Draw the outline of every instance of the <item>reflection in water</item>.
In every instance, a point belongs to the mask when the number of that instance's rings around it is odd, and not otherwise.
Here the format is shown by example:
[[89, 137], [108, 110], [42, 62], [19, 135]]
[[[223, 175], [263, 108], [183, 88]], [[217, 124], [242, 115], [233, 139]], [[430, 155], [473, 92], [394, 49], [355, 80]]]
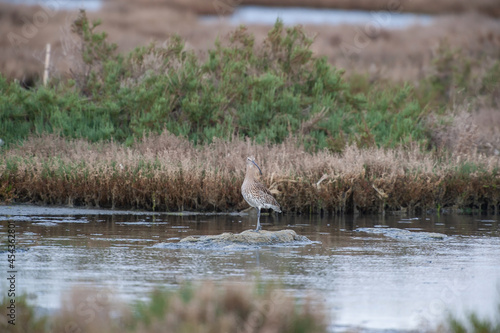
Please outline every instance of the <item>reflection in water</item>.
[[[496, 286], [500, 279], [500, 237], [498, 217], [470, 216], [423, 216], [410, 219], [396, 216], [344, 216], [340, 217], [262, 216], [263, 228], [267, 230], [291, 229], [315, 242], [304, 246], [264, 246], [256, 249], [238, 250], [209, 250], [157, 247], [158, 243], [174, 243], [189, 235], [206, 235], [255, 229], [255, 217], [235, 215], [173, 215], [124, 212], [113, 214], [109, 211], [60, 209], [18, 208], [0, 207], [2, 238], [7, 234], [7, 220], [16, 223], [18, 284], [19, 290], [35, 294], [38, 307], [49, 310], [59, 307], [61, 294], [77, 284], [104, 286], [126, 301], [146, 298], [149, 291], [156, 287], [176, 288], [183, 280], [221, 280], [231, 278], [252, 280], [259, 276], [262, 280], [281, 281], [288, 290], [300, 297], [309, 291], [316, 292], [319, 300], [326, 302], [334, 320], [332, 330], [361, 327], [369, 330], [382, 329], [416, 329], [424, 323], [433, 327], [444, 319], [447, 309], [458, 313], [472, 308], [482, 314], [493, 313], [497, 299]], [[381, 235], [354, 231], [366, 227], [389, 227], [421, 232], [436, 232], [452, 236], [442, 240], [427, 240], [395, 239]], [[5, 259], [0, 260], [0, 271], [7, 271], [6, 252], [1, 252]]]

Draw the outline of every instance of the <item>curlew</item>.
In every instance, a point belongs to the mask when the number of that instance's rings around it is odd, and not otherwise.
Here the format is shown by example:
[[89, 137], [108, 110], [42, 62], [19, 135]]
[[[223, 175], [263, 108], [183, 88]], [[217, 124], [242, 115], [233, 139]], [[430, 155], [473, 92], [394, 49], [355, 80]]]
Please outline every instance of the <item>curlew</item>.
[[258, 214], [256, 231], [261, 230], [260, 219], [260, 211], [262, 208], [267, 209], [271, 208], [275, 211], [279, 213], [281, 212], [280, 205], [272, 195], [265, 185], [256, 180], [256, 177], [258, 173], [262, 175], [261, 169], [256, 163], [253, 156], [247, 158], [246, 165], [246, 174], [241, 189], [242, 194], [247, 203], [252, 207], [258, 208]]

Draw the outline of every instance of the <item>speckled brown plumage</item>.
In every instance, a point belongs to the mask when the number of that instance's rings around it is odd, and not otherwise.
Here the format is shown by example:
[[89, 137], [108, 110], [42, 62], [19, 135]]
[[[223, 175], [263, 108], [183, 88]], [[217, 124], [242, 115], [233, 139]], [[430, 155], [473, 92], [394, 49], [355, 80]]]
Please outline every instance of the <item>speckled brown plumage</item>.
[[260, 168], [256, 163], [253, 157], [248, 157], [246, 164], [246, 174], [241, 190], [244, 198], [250, 206], [257, 208], [258, 212], [258, 217], [256, 231], [261, 230], [260, 219], [260, 211], [262, 208], [266, 209], [270, 208], [277, 212], [281, 212], [280, 205], [272, 195], [265, 185], [259, 182], [256, 178], [257, 173], [262, 174]]

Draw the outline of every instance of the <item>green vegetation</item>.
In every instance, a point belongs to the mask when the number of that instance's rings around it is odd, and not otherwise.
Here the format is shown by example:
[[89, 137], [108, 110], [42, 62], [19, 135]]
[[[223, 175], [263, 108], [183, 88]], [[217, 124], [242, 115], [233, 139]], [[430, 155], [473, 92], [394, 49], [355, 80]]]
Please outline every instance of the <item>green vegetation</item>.
[[316, 58], [310, 49], [314, 39], [307, 36], [301, 27], [285, 28], [279, 20], [261, 45], [256, 45], [253, 36], [243, 27], [238, 28], [225, 40], [217, 40], [205, 61], [199, 60], [194, 51], [186, 50], [180, 37], [172, 37], [163, 47], [154, 44], [138, 48], [126, 55], [117, 53], [117, 45], [109, 43], [105, 32], [96, 32], [100, 22], [90, 23], [83, 10], [72, 26], [73, 32], [79, 37], [78, 59], [71, 71], [71, 80], [53, 79], [48, 87], [38, 86], [28, 91], [15, 82], [9, 82], [0, 75], [0, 132], [7, 143], [23, 140], [33, 134], [56, 133], [68, 138], [84, 138], [93, 142], [110, 139], [128, 144], [148, 133], [159, 133], [165, 130], [187, 138], [196, 144], [211, 142], [215, 137], [227, 140], [249, 137], [259, 143], [280, 143], [293, 133], [306, 148], [342, 151], [345, 145], [354, 143], [361, 147], [393, 147], [415, 143], [425, 147], [430, 144], [429, 126], [425, 120], [428, 113], [446, 109], [453, 103], [488, 96], [488, 104], [494, 106], [498, 103], [500, 70], [499, 61], [495, 61], [478, 74], [473, 70], [481, 60], [472, 60], [442, 44], [434, 60], [434, 74], [420, 83], [417, 89], [408, 84], [403, 85], [387, 82], [371, 83], [366, 76], [354, 75], [345, 80], [342, 72], [329, 65], [325, 58]]
[[[84, 333], [141, 332], [258, 332], [317, 333], [326, 332], [327, 323], [322, 304], [313, 302], [309, 297], [300, 301], [288, 295], [276, 286], [228, 282], [219, 285], [209, 282], [205, 282], [198, 286], [185, 284], [175, 291], [157, 290], [152, 292], [148, 300], [130, 305], [121, 304], [114, 301], [111, 292], [104, 290], [74, 289], [63, 305], [60, 311], [49, 316], [34, 317], [34, 308], [27, 303], [25, 295], [16, 299], [16, 326], [9, 325], [5, 319], [0, 322], [1, 332], [80, 332]], [[0, 305], [5, 309], [10, 301], [5, 297]]]
[[343, 73], [327, 63], [326, 58], [315, 57], [310, 49], [313, 41], [300, 26], [287, 28], [278, 20], [261, 44], [257, 46], [252, 35], [240, 26], [227, 39], [217, 40], [204, 61], [200, 60], [194, 52], [185, 48], [182, 40], [174, 35], [163, 47], [154, 44], [138, 48], [128, 54], [118, 54], [117, 45], [109, 43], [105, 32], [96, 32], [100, 22], [89, 23], [84, 10], [71, 27], [78, 39], [77, 60], [73, 65], [70, 79], [54, 79], [47, 87], [41, 86], [28, 90], [0, 75], [0, 131], [3, 141], [11, 144], [35, 134], [55, 133], [67, 138], [83, 138], [94, 142], [111, 139], [128, 145], [145, 134], [166, 131], [187, 138], [196, 144], [209, 143], [215, 138], [229, 140], [248, 137], [258, 143], [280, 143], [293, 134], [306, 149], [342, 151], [346, 144], [355, 144], [359, 147], [379, 147], [392, 148], [416, 143], [422, 147], [432, 147], [432, 124], [426, 120], [429, 113], [439, 114], [458, 104], [471, 104], [478, 100], [487, 107], [497, 107], [500, 102], [500, 60], [468, 59], [460, 50], [453, 50], [444, 42], [437, 51], [433, 63], [434, 73], [416, 86], [380, 81], [370, 82], [369, 78], [359, 74], [344, 78]]

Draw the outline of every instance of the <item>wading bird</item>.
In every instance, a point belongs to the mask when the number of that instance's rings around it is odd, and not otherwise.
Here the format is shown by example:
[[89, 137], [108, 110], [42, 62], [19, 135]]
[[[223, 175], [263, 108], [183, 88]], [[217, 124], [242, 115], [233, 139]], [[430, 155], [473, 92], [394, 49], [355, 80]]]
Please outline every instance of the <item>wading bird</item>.
[[262, 208], [267, 209], [272, 208], [275, 212], [281, 213], [280, 205], [272, 195], [265, 185], [256, 180], [257, 173], [262, 174], [260, 167], [256, 163], [253, 156], [247, 157], [246, 166], [246, 174], [241, 189], [242, 194], [247, 203], [251, 206], [257, 208], [258, 214], [256, 231], [261, 230], [260, 219], [260, 211]]

